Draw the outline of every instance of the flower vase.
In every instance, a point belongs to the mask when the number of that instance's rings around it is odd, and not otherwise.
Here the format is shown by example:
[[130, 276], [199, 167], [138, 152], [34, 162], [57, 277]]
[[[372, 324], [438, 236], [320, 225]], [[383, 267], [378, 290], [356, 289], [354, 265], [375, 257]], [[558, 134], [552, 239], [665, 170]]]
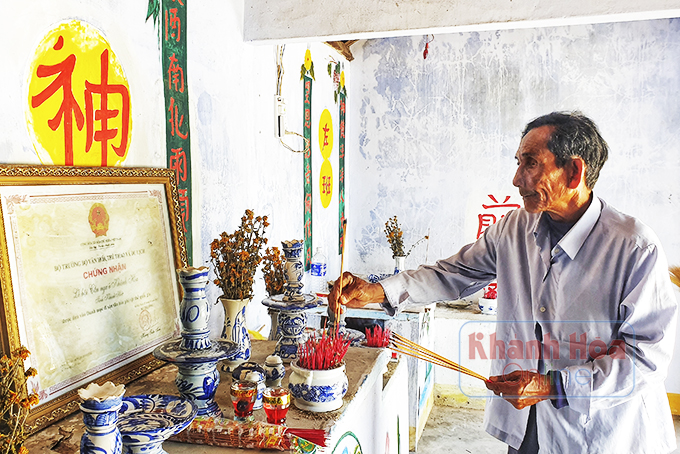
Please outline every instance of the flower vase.
[[345, 364], [343, 363], [333, 369], [323, 370], [312, 370], [299, 367], [296, 360], [291, 363], [292, 372], [289, 379], [289, 388], [293, 397], [295, 406], [303, 410], [314, 412], [326, 412], [339, 409], [343, 404], [343, 398], [348, 388], [348, 380], [345, 371]]
[[86, 388], [79, 389], [78, 394], [83, 401], [80, 405], [83, 415], [83, 420], [85, 427], [85, 433], [81, 436], [80, 453], [85, 454], [122, 454], [122, 437], [117, 425], [118, 419], [118, 412], [122, 405], [122, 399], [125, 389], [123, 385], [114, 385], [110, 381], [101, 386], [93, 382]]
[[182, 326], [181, 336], [182, 340], [180, 347], [186, 349], [205, 349], [211, 347], [211, 342], [209, 338], [210, 331], [208, 325], [210, 317], [211, 306], [206, 297], [205, 291], [208, 280], [208, 275], [209, 269], [205, 267], [196, 268], [192, 267], [182, 268], [177, 270], [179, 281], [183, 289], [183, 298], [180, 304], [180, 318]]
[[238, 353], [229, 359], [223, 361], [223, 371], [227, 372], [231, 372], [240, 364], [250, 359], [251, 349], [251, 343], [246, 324], [246, 309], [249, 299], [235, 299], [219, 298], [220, 301], [224, 307], [225, 313], [224, 326], [221, 338], [235, 343], [238, 347]]
[[394, 273], [395, 275], [399, 273], [405, 269], [405, 261], [406, 257], [404, 256], [394, 256], [395, 262], [395, 266]]

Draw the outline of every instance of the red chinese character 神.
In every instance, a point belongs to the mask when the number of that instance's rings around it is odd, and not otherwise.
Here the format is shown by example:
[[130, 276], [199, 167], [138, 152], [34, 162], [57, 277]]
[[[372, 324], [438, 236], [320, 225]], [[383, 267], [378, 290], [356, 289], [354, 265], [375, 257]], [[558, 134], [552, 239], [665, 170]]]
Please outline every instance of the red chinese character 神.
[[183, 134], [180, 130], [181, 125], [182, 126], [184, 115], [181, 115], [178, 119], [178, 108], [173, 97], [171, 97], [170, 104], [168, 110], [170, 114], [169, 122], [171, 126], [171, 135], [175, 136], [175, 132], [181, 139], [187, 139], [189, 133], [187, 132]]
[[[118, 133], [118, 129], [109, 127], [108, 120], [115, 118], [121, 113], [121, 137], [119, 146], [111, 146], [118, 157], [124, 156], [127, 149], [128, 133], [130, 118], [130, 99], [129, 90], [122, 84], [108, 84], [108, 73], [109, 65], [108, 48], [102, 52], [100, 59], [100, 84], [94, 84], [85, 80], [85, 105], [87, 128], [86, 153], [90, 150], [93, 140], [99, 142], [101, 146], [101, 166], [107, 166], [108, 141], [115, 138]], [[108, 108], [108, 98], [112, 93], [120, 96], [122, 100], [122, 112]], [[100, 95], [100, 109], [94, 110], [93, 105], [93, 94]], [[95, 120], [99, 121], [100, 129], [95, 132], [94, 125]]]
[[176, 149], [171, 149], [172, 155], [169, 160], [170, 164], [169, 167], [176, 171], [177, 184], [179, 185], [180, 181], [185, 182], [187, 178], [187, 164], [186, 155], [182, 148], [178, 148]]
[[179, 194], [180, 216], [182, 221], [184, 233], [188, 233], [187, 224], [189, 220], [189, 204], [188, 189], [179, 189]]
[[[73, 139], [72, 122], [75, 117], [77, 129], [82, 130], [84, 123], [84, 115], [73, 95], [72, 86], [72, 75], [75, 67], [76, 59], [75, 55], [71, 54], [63, 61], [54, 65], [39, 65], [36, 71], [36, 75], [41, 78], [59, 74], [56, 78], [40, 93], [31, 98], [31, 104], [34, 109], [39, 106], [49, 98], [60, 88], [62, 88], [63, 98], [62, 102], [56, 114], [52, 119], [48, 120], [48, 126], [54, 131], [58, 130], [63, 118], [64, 126], [65, 158], [65, 166], [73, 165]], [[63, 37], [60, 36], [54, 48], [59, 51], [63, 46]]]
[[[170, 63], [168, 70], [168, 89], [171, 90], [174, 84], [174, 90], [183, 93], [184, 91], [184, 75], [183, 70], [180, 65], [175, 65], [178, 61], [174, 53], [169, 57]], [[180, 87], [178, 89], [178, 82], [180, 83]]]
[[[181, 37], [181, 20], [176, 16], [178, 9], [176, 8], [171, 8], [165, 12], [165, 40], [168, 41], [168, 25], [172, 30], [169, 36], [175, 38], [176, 42], [179, 42]], [[169, 10], [169, 15], [167, 14]]]

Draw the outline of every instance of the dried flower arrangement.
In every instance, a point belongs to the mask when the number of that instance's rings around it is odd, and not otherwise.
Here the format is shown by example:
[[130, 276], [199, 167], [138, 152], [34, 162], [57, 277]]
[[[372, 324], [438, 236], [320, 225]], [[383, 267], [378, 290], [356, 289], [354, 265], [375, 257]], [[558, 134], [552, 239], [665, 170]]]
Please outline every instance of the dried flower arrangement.
[[383, 348], [388, 346], [390, 341], [391, 331], [389, 328], [384, 329], [384, 331], [380, 325], [375, 325], [373, 329], [367, 328], [365, 333], [366, 337], [366, 345], [370, 347], [376, 347]]
[[278, 295], [284, 293], [284, 283], [286, 282], [284, 265], [285, 261], [280, 249], [276, 247], [266, 249], [262, 259], [262, 270], [264, 277], [266, 290], [269, 296]]
[[415, 246], [424, 240], [428, 240], [429, 236], [425, 236], [412, 245], [408, 252], [404, 253], [403, 232], [399, 226], [396, 214], [394, 217], [389, 219], [385, 224], [385, 229], [384, 231], [386, 235], [392, 251], [393, 257], [408, 257]]
[[25, 369], [23, 361], [27, 359], [30, 353], [25, 347], [21, 347], [8, 357], [4, 354], [0, 360], [0, 452], [11, 454], [27, 454], [28, 450], [23, 444], [28, 436], [23, 429], [30, 408], [38, 404], [39, 400], [36, 392], [23, 397], [27, 379], [38, 374], [34, 368]]
[[298, 346], [298, 354], [297, 363], [300, 367], [311, 370], [328, 370], [337, 367], [342, 363], [350, 345], [351, 340], [336, 333], [335, 335], [326, 335], [326, 330], [323, 330], [320, 337], [317, 335], [309, 336], [306, 341]]
[[669, 270], [672, 283], [679, 287], [680, 287], [680, 266], [671, 266]]
[[220, 238], [213, 240], [211, 244], [211, 260], [214, 272], [217, 277], [214, 282], [223, 292], [222, 297], [229, 299], [250, 299], [253, 295], [253, 281], [256, 270], [262, 259], [260, 254], [261, 248], [268, 242], [264, 236], [265, 230], [269, 225], [266, 216], [255, 216], [253, 210], [247, 209], [241, 220], [239, 228], [232, 234], [222, 233]]
[[393, 218], [389, 218], [385, 225], [385, 233], [394, 257], [401, 256], [405, 256], [404, 247], [402, 238], [403, 232], [399, 226], [396, 214]]

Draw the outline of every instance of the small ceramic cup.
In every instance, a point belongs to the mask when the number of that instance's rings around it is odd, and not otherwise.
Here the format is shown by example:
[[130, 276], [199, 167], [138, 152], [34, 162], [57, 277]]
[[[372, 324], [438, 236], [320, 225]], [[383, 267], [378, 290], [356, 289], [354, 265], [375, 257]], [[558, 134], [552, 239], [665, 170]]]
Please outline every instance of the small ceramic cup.
[[488, 299], [483, 297], [479, 299], [478, 304], [482, 313], [488, 315], [497, 315], [497, 299]]

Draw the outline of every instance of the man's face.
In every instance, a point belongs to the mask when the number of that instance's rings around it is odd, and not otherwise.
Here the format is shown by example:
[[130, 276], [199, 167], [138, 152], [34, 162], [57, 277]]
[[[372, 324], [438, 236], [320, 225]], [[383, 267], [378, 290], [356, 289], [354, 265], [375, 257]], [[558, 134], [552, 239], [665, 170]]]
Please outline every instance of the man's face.
[[521, 142], [516, 155], [518, 168], [513, 179], [513, 185], [517, 187], [523, 199], [525, 208], [529, 212], [534, 213], [546, 211], [551, 214], [554, 219], [559, 219], [565, 209], [569, 199], [567, 184], [567, 176], [564, 168], [557, 168], [554, 154], [546, 147], [553, 129], [553, 126], [541, 126], [528, 132]]

